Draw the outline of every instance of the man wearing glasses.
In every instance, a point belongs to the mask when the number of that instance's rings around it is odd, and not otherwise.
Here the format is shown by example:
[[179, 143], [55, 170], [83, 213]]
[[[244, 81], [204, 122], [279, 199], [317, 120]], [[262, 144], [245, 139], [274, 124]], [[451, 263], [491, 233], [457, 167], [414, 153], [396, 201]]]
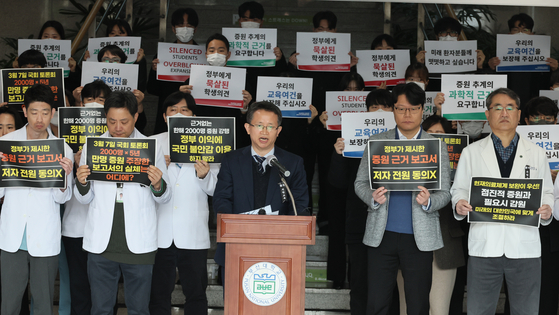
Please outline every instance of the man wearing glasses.
[[[541, 250], [539, 233], [537, 228], [516, 224], [488, 223], [474, 223], [470, 227], [468, 245], [469, 254], [468, 271], [468, 289], [467, 314], [495, 314], [503, 279], [506, 278], [511, 309], [511, 314], [538, 314], [541, 277]], [[478, 176], [505, 178], [543, 178], [542, 197], [542, 206], [536, 211], [542, 225], [547, 225], [551, 222], [552, 206], [554, 201], [552, 180], [546, 154], [543, 149], [518, 135], [516, 129], [521, 117], [519, 99], [516, 93], [506, 88], [501, 88], [492, 92], [487, 98], [486, 103], [488, 109], [485, 113], [492, 131], [491, 135], [470, 145], [463, 150], [451, 190], [453, 206], [455, 210], [455, 218], [462, 221], [473, 208], [468, 202], [471, 177]]]
[[[416, 191], [388, 191], [383, 186], [373, 191], [370, 187], [368, 161], [370, 157], [366, 149], [360, 164], [355, 183], [355, 194], [369, 206], [365, 234], [363, 243], [368, 246], [368, 291], [367, 314], [388, 314], [396, 281], [398, 269], [402, 270], [406, 295], [407, 311], [408, 315], [429, 314], [429, 295], [432, 278], [433, 251], [443, 247], [438, 211], [450, 202], [450, 170], [446, 143], [441, 142], [441, 190], [431, 191], [420, 185]], [[425, 101], [425, 93], [419, 86], [413, 83], [397, 85], [392, 92], [394, 103], [394, 118], [398, 127], [380, 134], [371, 136], [369, 140], [410, 139], [429, 139], [434, 137], [422, 131], [421, 125], [423, 109]]]

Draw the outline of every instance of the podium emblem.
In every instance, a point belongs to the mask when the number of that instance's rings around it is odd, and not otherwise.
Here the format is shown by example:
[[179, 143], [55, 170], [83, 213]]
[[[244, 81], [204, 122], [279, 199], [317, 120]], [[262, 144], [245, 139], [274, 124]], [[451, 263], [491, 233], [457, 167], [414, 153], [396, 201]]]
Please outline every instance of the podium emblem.
[[286, 291], [287, 285], [285, 274], [281, 268], [274, 264], [269, 262], [260, 262], [251, 266], [245, 273], [242, 279], [242, 286], [246, 297], [253, 303], [260, 306], [269, 306], [278, 302], [284, 295]]

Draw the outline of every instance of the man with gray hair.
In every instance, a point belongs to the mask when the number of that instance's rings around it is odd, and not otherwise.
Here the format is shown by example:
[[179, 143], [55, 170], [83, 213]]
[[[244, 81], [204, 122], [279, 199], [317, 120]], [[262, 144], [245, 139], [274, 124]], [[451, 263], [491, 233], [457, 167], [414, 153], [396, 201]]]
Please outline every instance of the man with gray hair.
[[[512, 314], [538, 314], [541, 277], [541, 248], [538, 228], [524, 225], [487, 222], [481, 223], [471, 222], [468, 244], [470, 258], [468, 264], [468, 291], [467, 314], [495, 314], [504, 275], [507, 282], [508, 292]], [[552, 206], [554, 201], [553, 188], [548, 161], [544, 150], [516, 133], [516, 129], [521, 117], [519, 96], [510, 89], [501, 88], [492, 92], [486, 99], [487, 109], [485, 113], [492, 131], [491, 135], [470, 145], [463, 150], [451, 190], [455, 219], [462, 220], [473, 210], [469, 202], [470, 183], [472, 177], [486, 177], [522, 179], [527, 178], [543, 178], [542, 202], [535, 215], [540, 215], [540, 224], [547, 225], [551, 222]]]

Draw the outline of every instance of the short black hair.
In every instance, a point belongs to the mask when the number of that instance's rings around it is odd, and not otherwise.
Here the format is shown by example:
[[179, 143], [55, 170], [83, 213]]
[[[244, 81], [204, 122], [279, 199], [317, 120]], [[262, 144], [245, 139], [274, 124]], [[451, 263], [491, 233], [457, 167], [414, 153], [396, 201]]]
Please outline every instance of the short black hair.
[[128, 36], [133, 36], [132, 30], [128, 22], [122, 19], [113, 19], [115, 20], [110, 20], [107, 22], [106, 37], [109, 37], [109, 35], [112, 31], [114, 27], [115, 26], [119, 26], [118, 27], [121, 32], [125, 32]]
[[422, 127], [424, 131], [426, 131], [433, 126], [439, 123], [440, 123], [443, 128], [444, 132], [448, 134], [453, 133], [451, 123], [445, 118], [441, 116], [435, 114], [426, 118], [422, 123]]
[[400, 84], [396, 85], [392, 91], [393, 101], [396, 105], [399, 95], [405, 95], [409, 103], [416, 106], [419, 105], [424, 106], [426, 98], [424, 90], [416, 84], [411, 82], [406, 84]]
[[163, 112], [166, 113], [167, 108], [171, 106], [175, 105], [182, 101], [183, 99], [185, 100], [189, 110], [191, 110], [194, 115], [198, 114], [197, 113], [197, 108], [195, 100], [190, 93], [184, 93], [180, 91], [176, 91], [169, 95], [165, 100], [162, 107], [163, 108]]
[[225, 43], [226, 48], [228, 53], [230, 48], [229, 46], [229, 42], [227, 38], [221, 34], [217, 33], [216, 33], [208, 37], [208, 38], [206, 42], [206, 52], [208, 48], [210, 42], [214, 40], [219, 40]]
[[393, 49], [397, 49], [396, 41], [395, 40], [391, 35], [385, 34], [381, 34], [374, 39], [371, 44], [371, 50], [375, 50], [376, 48], [377, 47], [382, 46], [382, 41], [384, 40], [388, 46], [392, 47]]
[[130, 113], [133, 117], [137, 113], [138, 109], [138, 103], [136, 98], [132, 92], [128, 91], [114, 91], [105, 99], [104, 110], [106, 115], [111, 108], [126, 108]]
[[99, 51], [97, 58], [99, 62], [102, 62], [102, 58], [103, 58], [105, 53], [108, 52], [113, 55], [117, 55], [120, 59], [120, 63], [125, 63], [127, 59], [127, 57], [123, 50], [119, 47], [115, 45], [107, 45]]
[[417, 62], [412, 64], [411, 64], [406, 68], [405, 75], [405, 79], [406, 79], [414, 75], [415, 72], [418, 72], [420, 78], [426, 82], [429, 80], [429, 72], [427, 67], [422, 63]]
[[327, 20], [329, 29], [332, 30], [332, 29], [336, 29], [337, 22], [337, 18], [335, 14], [331, 11], [320, 11], [313, 16], [313, 24], [314, 28], [318, 28], [320, 25], [320, 21], [323, 20]]
[[515, 23], [519, 20], [519, 26], [524, 27], [533, 31], [534, 24], [534, 20], [528, 15], [524, 13], [520, 13], [520, 14], [513, 15], [508, 21], [509, 32], [510, 31], [515, 27]]
[[238, 13], [240, 18], [244, 17], [244, 15], [246, 11], [250, 11], [250, 16], [248, 16], [252, 19], [256, 18], [262, 20], [265, 12], [263, 6], [259, 3], [255, 1], [248, 1], [240, 5], [238, 9]]
[[8, 106], [3, 106], [1, 107], [0, 108], [0, 115], [4, 114], [8, 114], [12, 116], [14, 120], [15, 124], [15, 129], [20, 129], [23, 125], [22, 121], [19, 114], [18, 114]]
[[82, 103], [85, 98], [89, 97], [96, 98], [102, 96], [106, 99], [108, 98], [112, 91], [108, 85], [104, 82], [101, 80], [96, 80], [94, 81], [89, 83], [85, 85], [84, 86], [81, 92]]
[[461, 33], [462, 29], [462, 24], [461, 26], [460, 22], [453, 18], [449, 17], [443, 17], [436, 22], [434, 26], [434, 31], [437, 37], [439, 33], [447, 31], [449, 29], [456, 32]]
[[43, 53], [37, 50], [31, 49], [30, 49], [21, 53], [18, 58], [18, 63], [20, 68], [26, 65], [38, 65], [42, 68], [45, 68], [47, 65], [47, 61]]
[[507, 88], [498, 88], [490, 93], [487, 97], [486, 100], [486, 106], [487, 110], [489, 110], [492, 103], [492, 99], [497, 95], [505, 95], [509, 97], [515, 101], [518, 109], [520, 109], [520, 99], [518, 95], [512, 90]]
[[556, 84], [559, 83], [559, 70], [556, 70], [552, 72], [550, 78], [550, 87], [551, 87]]
[[55, 95], [49, 86], [42, 84], [36, 84], [26, 90], [24, 97], [24, 102], [25, 108], [28, 108], [30, 103], [37, 102], [42, 102], [46, 103], [50, 105], [51, 109], [54, 108]]
[[199, 23], [199, 19], [197, 13], [194, 9], [190, 8], [180, 8], [173, 12], [173, 13], [171, 17], [171, 25], [174, 26], [180, 25], [184, 23], [184, 16], [186, 13], [187, 17], [187, 23], [195, 27], [197, 27]]
[[280, 109], [274, 104], [270, 102], [266, 101], [259, 101], [261, 102], [256, 102], [250, 105], [246, 114], [246, 119], [247, 123], [251, 123], [255, 112], [258, 110], [262, 110], [266, 111], [271, 112], [277, 115], [278, 119], [278, 127], [281, 126], [282, 118], [282, 114]]
[[558, 113], [559, 113], [559, 109], [556, 103], [548, 97], [541, 96], [539, 97], [535, 97], [529, 100], [526, 105], [525, 110], [525, 117], [536, 116], [540, 115], [557, 117]]
[[356, 72], [349, 72], [344, 75], [341, 80], [339, 85], [339, 89], [340, 91], [344, 91], [349, 85], [353, 80], [354, 82], [355, 80], [357, 89], [361, 91], [365, 88], [365, 85], [364, 80], [361, 75]]
[[368, 110], [370, 106], [377, 105], [382, 105], [386, 107], [393, 108], [394, 108], [394, 100], [393, 100], [391, 92], [385, 89], [376, 89], [370, 92], [369, 92], [366, 98], [366, 105]]
[[41, 39], [44, 32], [46, 28], [51, 27], [53, 27], [59, 35], [61, 39], [65, 39], [65, 33], [64, 28], [60, 22], [53, 20], [48, 20], [50, 21], [45, 22], [40, 30], [39, 34], [38, 39]]

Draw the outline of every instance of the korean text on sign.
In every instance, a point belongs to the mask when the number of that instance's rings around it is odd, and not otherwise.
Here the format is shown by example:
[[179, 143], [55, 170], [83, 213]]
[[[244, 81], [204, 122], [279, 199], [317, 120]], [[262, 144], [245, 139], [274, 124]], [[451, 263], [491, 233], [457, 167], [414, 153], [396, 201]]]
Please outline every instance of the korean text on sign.
[[393, 86], [405, 82], [405, 72], [410, 63], [409, 50], [357, 50], [356, 55], [359, 59], [357, 66], [357, 71], [363, 78], [367, 87], [372, 86], [379, 86], [385, 81], [387, 86]]
[[241, 91], [245, 89], [246, 69], [242, 68], [208, 66], [198, 65], [191, 65], [191, 72], [190, 83], [193, 87], [191, 94], [195, 99], [198, 105], [203, 105], [224, 107], [239, 108], [243, 108], [243, 96]]
[[54, 107], [65, 107], [64, 85], [63, 68], [45, 68], [41, 69], [35, 68], [23, 68], [19, 69], [1, 69], [2, 77], [3, 101], [9, 104], [24, 104], [24, 94], [28, 88], [36, 84], [43, 84], [49, 86], [54, 94], [55, 98]]
[[321, 71], [350, 72], [350, 57], [348, 54], [350, 51], [351, 34], [334, 33], [324, 32], [326, 33], [308, 32], [297, 32], [297, 51], [299, 54], [297, 57], [297, 69], [307, 71]]
[[231, 56], [227, 62], [227, 66], [250, 67], [273, 67], [276, 63], [276, 57], [273, 50], [277, 45], [277, 29], [251, 28], [223, 28], [222, 33], [229, 41]]
[[473, 40], [469, 41], [425, 41], [425, 48], [426, 52], [425, 57], [425, 64], [429, 70], [430, 73], [458, 73], [476, 71], [477, 69], [477, 41]]
[[59, 113], [59, 136], [64, 139], [74, 152], [81, 150], [86, 141], [86, 137], [98, 137], [107, 131], [105, 112], [103, 108], [79, 107], [63, 107], [58, 109]]
[[546, 59], [550, 57], [551, 45], [551, 37], [543, 35], [529, 35], [520, 33], [512, 35], [502, 34], [497, 34], [497, 47], [496, 54], [500, 61], [496, 68], [496, 72], [546, 72], [551, 69], [546, 63]]
[[309, 106], [312, 100], [312, 90], [313, 78], [268, 77], [260, 76], [258, 79], [256, 100], [261, 101], [267, 101], [273, 103], [279, 107], [282, 112], [282, 117], [297, 118], [307, 118], [311, 117], [311, 113]]
[[392, 112], [376, 111], [378, 112], [348, 113], [341, 113], [341, 134], [345, 145], [343, 153], [343, 157], [354, 158], [362, 158], [362, 157], [370, 136], [382, 133], [394, 128], [396, 126]]

